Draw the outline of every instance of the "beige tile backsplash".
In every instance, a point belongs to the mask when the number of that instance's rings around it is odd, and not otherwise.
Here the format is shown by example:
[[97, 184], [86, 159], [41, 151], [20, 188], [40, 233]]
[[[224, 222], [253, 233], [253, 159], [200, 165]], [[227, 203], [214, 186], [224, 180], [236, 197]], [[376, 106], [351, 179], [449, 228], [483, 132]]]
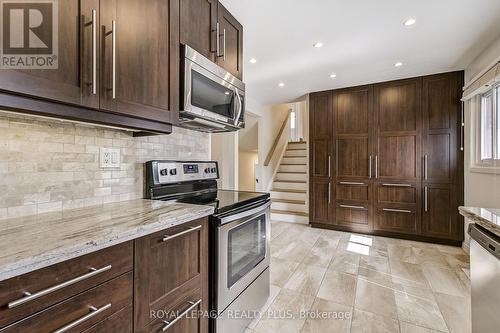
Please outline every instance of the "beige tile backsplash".
[[[74, 208], [79, 208], [97, 204], [143, 198], [143, 162], [154, 159], [204, 160], [209, 159], [209, 143], [208, 134], [175, 128], [171, 135], [140, 137], [134, 138], [131, 132], [100, 127], [24, 116], [5, 113], [0, 115], [0, 219]], [[121, 148], [121, 167], [117, 169], [99, 169], [99, 151], [100, 147]]]

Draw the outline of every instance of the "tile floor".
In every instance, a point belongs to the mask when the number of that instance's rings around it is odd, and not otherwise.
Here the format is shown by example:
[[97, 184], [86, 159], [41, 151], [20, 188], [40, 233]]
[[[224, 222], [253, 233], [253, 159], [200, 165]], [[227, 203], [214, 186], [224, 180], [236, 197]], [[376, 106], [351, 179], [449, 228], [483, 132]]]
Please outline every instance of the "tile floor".
[[334, 332], [369, 332], [432, 333], [436, 332], [471, 333], [470, 310], [469, 258], [462, 249], [454, 247], [311, 228], [307, 226], [280, 222], [272, 222], [271, 261], [271, 298], [264, 308], [262, 317], [253, 321], [248, 330], [253, 333]]

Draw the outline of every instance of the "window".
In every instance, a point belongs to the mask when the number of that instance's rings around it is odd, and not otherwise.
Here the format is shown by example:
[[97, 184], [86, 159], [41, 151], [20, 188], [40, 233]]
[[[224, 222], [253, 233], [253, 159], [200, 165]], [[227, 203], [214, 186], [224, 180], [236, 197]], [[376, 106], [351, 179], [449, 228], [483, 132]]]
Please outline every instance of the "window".
[[491, 169], [500, 169], [500, 87], [500, 83], [478, 98], [479, 103], [476, 129], [477, 133], [476, 138], [477, 138], [475, 162], [473, 167], [477, 167], [478, 170], [491, 171], [499, 172]]

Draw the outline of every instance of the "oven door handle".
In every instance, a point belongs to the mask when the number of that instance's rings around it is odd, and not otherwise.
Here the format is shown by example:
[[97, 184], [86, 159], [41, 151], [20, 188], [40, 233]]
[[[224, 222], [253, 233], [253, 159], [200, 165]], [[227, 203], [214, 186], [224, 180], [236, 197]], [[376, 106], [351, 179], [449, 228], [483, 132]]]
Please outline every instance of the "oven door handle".
[[238, 213], [229, 215], [225, 217], [219, 218], [220, 224], [221, 225], [227, 224], [227, 223], [245, 218], [256, 214], [265, 210], [271, 206], [271, 200], [270, 200], [265, 203], [254, 208], [247, 210], [242, 211]]
[[239, 119], [241, 115], [243, 107], [241, 97], [240, 97], [238, 89], [235, 86], [234, 91], [236, 96], [238, 100], [238, 111], [234, 120], [234, 125], [237, 126], [239, 121]]

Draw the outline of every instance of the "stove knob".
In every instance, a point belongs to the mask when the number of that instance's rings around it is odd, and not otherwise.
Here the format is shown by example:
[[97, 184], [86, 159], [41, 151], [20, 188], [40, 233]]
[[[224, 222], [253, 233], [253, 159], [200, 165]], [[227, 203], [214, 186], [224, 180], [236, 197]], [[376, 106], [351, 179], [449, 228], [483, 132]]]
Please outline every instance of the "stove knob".
[[175, 175], [177, 174], [177, 170], [175, 169], [171, 169], [170, 171], [170, 175], [174, 176]]
[[204, 172], [208, 174], [209, 172], [210, 174], [210, 168], [206, 167], [208, 168], [205, 168]]
[[216, 173], [217, 170], [214, 166], [212, 169], [211, 167], [211, 172], [214, 173]]
[[167, 176], [168, 174], [168, 169], [162, 169], [161, 171], [160, 169], [160, 174], [163, 176]]

